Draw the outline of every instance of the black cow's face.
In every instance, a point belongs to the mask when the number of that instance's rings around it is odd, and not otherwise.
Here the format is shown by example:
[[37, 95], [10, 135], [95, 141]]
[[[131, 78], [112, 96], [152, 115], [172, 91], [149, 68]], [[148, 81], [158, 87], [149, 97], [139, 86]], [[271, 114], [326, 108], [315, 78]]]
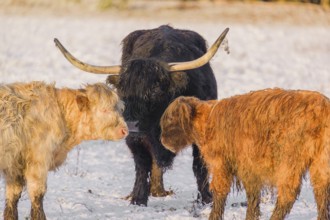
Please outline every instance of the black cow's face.
[[164, 110], [175, 97], [177, 92], [186, 84], [179, 81], [184, 81], [184, 77], [174, 77], [173, 73], [168, 72], [166, 64], [154, 59], [136, 59], [128, 62], [123, 65], [117, 85], [118, 93], [121, 98], [125, 103], [125, 109], [124, 116], [126, 120], [132, 121], [144, 119], [147, 117], [154, 117], [159, 119]]

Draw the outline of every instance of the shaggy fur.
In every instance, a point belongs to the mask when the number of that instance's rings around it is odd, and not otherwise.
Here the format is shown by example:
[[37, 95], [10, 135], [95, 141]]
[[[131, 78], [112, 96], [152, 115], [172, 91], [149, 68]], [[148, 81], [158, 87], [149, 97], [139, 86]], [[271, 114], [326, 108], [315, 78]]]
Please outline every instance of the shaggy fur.
[[32, 205], [31, 210], [31, 219], [45, 219], [42, 203], [46, 188], [47, 174], [49, 170], [53, 170], [63, 163], [69, 151], [83, 140], [94, 140], [98, 139], [115, 140], [124, 138], [129, 132], [122, 116], [123, 106], [117, 95], [103, 84], [88, 85], [82, 90], [65, 89], [56, 89], [53, 85], [49, 85], [42, 82], [33, 82], [31, 83], [19, 83], [4, 85], [0, 85], [0, 171], [2, 171], [6, 181], [6, 202], [4, 214], [4, 219], [18, 219], [17, 204], [24, 186], [26, 185]]
[[[155, 29], [134, 31], [127, 36], [123, 41], [122, 68], [119, 76], [109, 76], [107, 82], [115, 84], [119, 95], [125, 103], [125, 109], [124, 116], [126, 121], [133, 121], [138, 123], [139, 132], [132, 133], [127, 137], [126, 142], [134, 157], [136, 172], [136, 177], [132, 195], [131, 203], [139, 205], [147, 205], [148, 197], [150, 193], [155, 196], [163, 196], [171, 193], [164, 190], [163, 181], [163, 171], [171, 166], [175, 155], [166, 149], [160, 142], [160, 129], [159, 124], [160, 118], [168, 105], [178, 96], [194, 96], [204, 100], [217, 99], [217, 86], [213, 72], [209, 64], [196, 69], [183, 72], [169, 72], [167, 62], [171, 62], [190, 61], [200, 57], [207, 51], [205, 40], [198, 34], [192, 31], [175, 29], [169, 26], [165, 25]], [[197, 180], [199, 194], [203, 203], [211, 202], [212, 198], [208, 188], [208, 184], [207, 171], [201, 158], [197, 146], [193, 143], [193, 170]]]
[[299, 193], [303, 176], [309, 171], [318, 211], [318, 220], [330, 220], [330, 99], [316, 92], [306, 91], [287, 91], [279, 89], [267, 89], [233, 97], [219, 101], [201, 101], [195, 98], [181, 97], [175, 100], [167, 109], [161, 119], [161, 126], [162, 130], [161, 141], [168, 149], [175, 153], [192, 143], [197, 143], [208, 168], [209, 172], [212, 177], [210, 188], [213, 193], [213, 206], [210, 219], [223, 219], [226, 198], [234, 179], [241, 181], [246, 191], [248, 203], [246, 219], [258, 219], [260, 214], [260, 191], [264, 186], [277, 188], [277, 202], [271, 218], [273, 220], [284, 219], [291, 209]]

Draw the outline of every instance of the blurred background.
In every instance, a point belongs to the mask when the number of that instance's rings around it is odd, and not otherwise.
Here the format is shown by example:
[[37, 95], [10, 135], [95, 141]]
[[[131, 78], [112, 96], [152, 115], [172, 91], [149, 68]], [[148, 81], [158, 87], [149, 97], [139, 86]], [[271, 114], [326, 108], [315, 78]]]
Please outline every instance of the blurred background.
[[[41, 6], [41, 5], [45, 6], [56, 5], [73, 4], [77, 5], [79, 4], [83, 4], [87, 6], [97, 7], [101, 9], [105, 9], [114, 7], [123, 9], [128, 8], [134, 7], [142, 2], [147, 3], [167, 4], [172, 3], [172, 4], [176, 2], [180, 4], [179, 8], [180, 7], [188, 7], [188, 4], [195, 3], [209, 2], [212, 3], [225, 2], [224, 0], [60, 0], [56, 1], [48, 0], [3, 0], [3, 5], [26, 5]], [[329, 6], [329, 0], [227, 0], [226, 2], [256, 2], [260, 1], [267, 2], [282, 2], [309, 3], [318, 4], [325, 7]]]
[[0, 13], [7, 15], [33, 15], [72, 16], [114, 18], [119, 19], [124, 18], [147, 20], [157, 20], [170, 23], [181, 21], [187, 21], [199, 22], [216, 20], [225, 23], [264, 24], [273, 24], [278, 23], [282, 24], [305, 25], [330, 25], [330, 0], [55, 0], [0, 0]]
[[[330, 0], [59, 0], [55, 1], [51, 0], [1, 0], [0, 5], [1, 9], [8, 12], [18, 10], [24, 11], [39, 8], [43, 9], [44, 12], [48, 12], [52, 10], [73, 11], [80, 11], [81, 13], [106, 11], [121, 10], [121, 12], [126, 10], [137, 13], [145, 10], [156, 11], [157, 13], [161, 11], [173, 11], [178, 10], [181, 12], [185, 10], [192, 10], [209, 9], [211, 14], [212, 14], [215, 9], [220, 13], [225, 13], [221, 11], [227, 11], [228, 16], [236, 13], [234, 7], [244, 7], [244, 11], [240, 11], [241, 14], [245, 13], [250, 14], [256, 10], [256, 8], [262, 7], [264, 15], [271, 15], [277, 12], [276, 8], [280, 7], [284, 7], [286, 12], [293, 7], [297, 8], [300, 7], [311, 7], [315, 10], [325, 10], [329, 13], [328, 9], [330, 6]], [[295, 12], [290, 11], [290, 14], [294, 14]], [[318, 8], [312, 6], [322, 6]], [[271, 6], [273, 10], [269, 10]]]

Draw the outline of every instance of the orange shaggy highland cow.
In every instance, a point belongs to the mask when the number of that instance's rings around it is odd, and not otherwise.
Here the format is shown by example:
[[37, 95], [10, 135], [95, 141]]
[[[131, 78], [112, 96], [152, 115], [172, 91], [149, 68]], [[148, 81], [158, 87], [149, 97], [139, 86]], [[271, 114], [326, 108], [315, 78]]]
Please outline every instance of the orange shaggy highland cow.
[[127, 126], [122, 116], [123, 104], [115, 93], [103, 84], [88, 85], [83, 89], [76, 90], [72, 89], [58, 89], [42, 82], [34, 82], [30, 83], [17, 83], [5, 85], [0, 85], [0, 170], [3, 174], [6, 182], [6, 200], [4, 214], [4, 220], [14, 220], [18, 219], [17, 205], [23, 189], [26, 185], [31, 202], [31, 220], [42, 220], [46, 218], [43, 208], [43, 198], [46, 191], [47, 174], [49, 170], [54, 170], [64, 162], [69, 151], [83, 140], [94, 140], [98, 139], [109, 140], [116, 140], [124, 138], [128, 133]]
[[161, 119], [161, 142], [172, 152], [177, 153], [185, 147], [193, 143], [197, 144], [206, 163], [212, 179], [210, 188], [213, 193], [213, 206], [209, 219], [223, 219], [224, 209], [227, 195], [235, 178], [242, 183], [246, 191], [248, 203], [246, 219], [258, 219], [260, 215], [260, 192], [263, 187], [277, 187], [277, 202], [270, 220], [284, 219], [291, 209], [300, 191], [303, 176], [309, 171], [318, 211], [318, 220], [330, 220], [330, 100], [319, 93], [310, 91], [287, 91], [279, 89], [267, 89], [216, 101], [204, 101], [191, 97], [179, 97], [168, 107]]

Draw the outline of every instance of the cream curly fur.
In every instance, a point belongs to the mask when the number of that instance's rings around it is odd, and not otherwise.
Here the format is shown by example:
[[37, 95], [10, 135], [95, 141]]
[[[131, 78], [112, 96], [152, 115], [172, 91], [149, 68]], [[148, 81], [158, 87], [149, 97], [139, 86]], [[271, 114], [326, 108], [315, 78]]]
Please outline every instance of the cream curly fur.
[[45, 217], [42, 207], [42, 198], [46, 190], [47, 173], [61, 165], [64, 161], [69, 151], [83, 140], [94, 140], [98, 139], [111, 140], [117, 140], [125, 137], [128, 133], [127, 126], [122, 116], [123, 106], [116, 93], [103, 84], [87, 85], [83, 89], [75, 90], [66, 88], [62, 89], [55, 88], [54, 84], [47, 84], [43, 82], [33, 82], [29, 83], [16, 83], [5, 85], [0, 85], [0, 168], [6, 180], [6, 206], [4, 214], [4, 219], [17, 219], [17, 203], [23, 188], [26, 184], [32, 202], [31, 219], [44, 219]]

